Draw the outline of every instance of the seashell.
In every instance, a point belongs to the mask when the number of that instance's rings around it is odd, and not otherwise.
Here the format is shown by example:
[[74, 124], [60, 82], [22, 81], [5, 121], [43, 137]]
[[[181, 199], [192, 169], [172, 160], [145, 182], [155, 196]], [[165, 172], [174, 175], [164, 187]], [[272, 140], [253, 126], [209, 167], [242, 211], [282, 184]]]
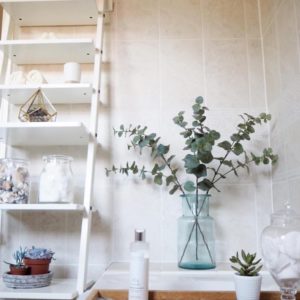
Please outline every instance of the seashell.
[[12, 183], [8, 181], [4, 181], [2, 184], [2, 189], [4, 189], [6, 191], [11, 191], [13, 186], [13, 184]]
[[0, 164], [0, 174], [4, 174], [5, 172], [6, 167], [5, 166], [4, 164]]
[[23, 170], [25, 169], [23, 168], [18, 168], [15, 173], [14, 176], [14, 181], [17, 182], [21, 182], [21, 183], [25, 182], [25, 181], [28, 177], [28, 172]]

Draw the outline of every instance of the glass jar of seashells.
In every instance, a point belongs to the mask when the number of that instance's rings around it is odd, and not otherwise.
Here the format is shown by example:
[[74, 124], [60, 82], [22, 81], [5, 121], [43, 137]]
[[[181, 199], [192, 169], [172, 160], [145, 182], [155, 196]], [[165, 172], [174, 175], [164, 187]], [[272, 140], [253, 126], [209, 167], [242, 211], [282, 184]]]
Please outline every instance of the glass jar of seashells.
[[28, 203], [29, 194], [30, 190], [30, 177], [28, 169], [29, 164], [27, 160], [8, 158], [0, 159], [0, 203], [21, 204]]

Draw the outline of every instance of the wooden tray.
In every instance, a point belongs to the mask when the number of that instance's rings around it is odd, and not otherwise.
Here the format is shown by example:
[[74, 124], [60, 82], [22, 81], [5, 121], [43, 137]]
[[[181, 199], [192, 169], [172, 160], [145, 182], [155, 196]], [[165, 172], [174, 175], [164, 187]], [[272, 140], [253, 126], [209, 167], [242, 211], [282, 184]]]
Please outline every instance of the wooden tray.
[[25, 289], [38, 288], [47, 286], [51, 284], [52, 276], [53, 278], [53, 274], [50, 270], [50, 272], [46, 274], [36, 275], [13, 275], [7, 272], [8, 273], [3, 274], [3, 281], [8, 288]]

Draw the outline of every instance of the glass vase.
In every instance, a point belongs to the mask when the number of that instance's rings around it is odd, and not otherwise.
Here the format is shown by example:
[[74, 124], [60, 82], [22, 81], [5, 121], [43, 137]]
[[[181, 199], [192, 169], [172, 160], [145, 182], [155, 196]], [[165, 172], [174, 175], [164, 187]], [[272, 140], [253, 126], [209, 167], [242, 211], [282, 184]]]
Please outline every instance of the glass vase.
[[281, 300], [295, 300], [297, 291], [300, 286], [300, 216], [287, 204], [284, 210], [272, 214], [271, 219], [271, 225], [265, 228], [262, 234], [262, 252], [265, 265], [269, 270], [272, 276], [280, 288], [281, 292]]
[[215, 249], [214, 226], [214, 219], [209, 216], [209, 199], [210, 195], [202, 195], [188, 194], [181, 196], [182, 202], [183, 215], [178, 220], [178, 267], [186, 269], [210, 269], [215, 268]]

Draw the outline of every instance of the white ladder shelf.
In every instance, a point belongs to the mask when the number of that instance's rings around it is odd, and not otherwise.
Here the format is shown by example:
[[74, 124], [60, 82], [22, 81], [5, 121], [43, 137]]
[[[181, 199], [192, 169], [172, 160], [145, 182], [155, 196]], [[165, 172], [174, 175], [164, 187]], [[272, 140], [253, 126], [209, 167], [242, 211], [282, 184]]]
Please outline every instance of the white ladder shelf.
[[[92, 214], [92, 197], [97, 141], [98, 117], [100, 96], [102, 53], [105, 12], [112, 12], [114, 0], [0, 0], [0, 4], [4, 7], [0, 46], [1, 56], [0, 89], [1, 101], [0, 124], [0, 158], [6, 158], [7, 146], [83, 145], [87, 147], [86, 170], [83, 204], [44, 204], [32, 203], [19, 205], [15, 204], [0, 204], [0, 218], [3, 212], [28, 211], [33, 213], [43, 211], [81, 212], [81, 228], [77, 279], [54, 279], [50, 286], [38, 289], [18, 290], [7, 288], [1, 281], [0, 286], [0, 298], [11, 299], [73, 299], [79, 296], [90, 285], [87, 281], [88, 253]], [[52, 103], [70, 103], [74, 104], [85, 103], [90, 103], [90, 124], [88, 129], [81, 122], [21, 123], [13, 123], [9, 121], [9, 111], [10, 105], [17, 105], [40, 87], [49, 98], [58, 99]], [[71, 60], [83, 63], [94, 63], [93, 84], [44, 84], [40, 86], [7, 85], [8, 78], [12, 68], [12, 64], [41, 64], [64, 63]], [[96, 37], [94, 41], [90, 39], [23, 40], [12, 40], [13, 24], [19, 26], [96, 25]], [[38, 53], [43, 55], [32, 55], [32, 53]]]

